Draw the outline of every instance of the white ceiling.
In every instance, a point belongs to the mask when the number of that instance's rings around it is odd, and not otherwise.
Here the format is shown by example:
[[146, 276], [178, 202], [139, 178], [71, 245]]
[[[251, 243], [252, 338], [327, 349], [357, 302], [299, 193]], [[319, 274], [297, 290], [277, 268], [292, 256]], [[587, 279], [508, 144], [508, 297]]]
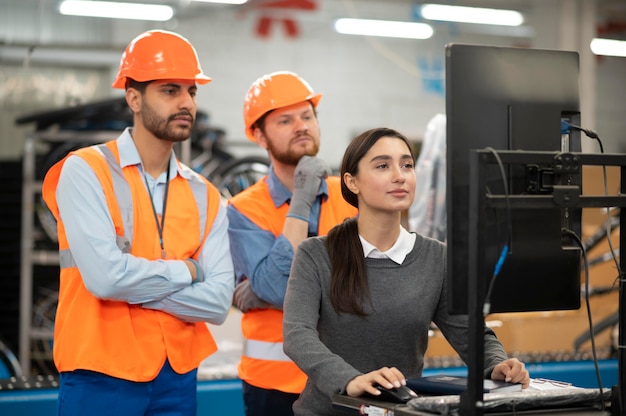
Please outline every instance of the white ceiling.
[[[347, 7], [353, 7], [365, 3], [376, 3], [381, 4], [388, 3], [414, 5], [428, 2], [433, 3], [494, 8], [505, 8], [523, 11], [535, 2], [539, 1], [546, 2], [595, 2], [599, 20], [608, 20], [626, 22], [626, 0], [620, 0], [455, 0], [451, 1], [431, 0], [418, 1], [414, 0], [332, 0], [345, 3]], [[240, 8], [244, 13], [246, 9], [257, 8], [265, 3], [274, 2], [274, 0], [249, 0], [247, 4], [238, 6], [232, 5], [218, 5], [187, 0], [126, 0], [141, 3], [154, 3], [172, 5], [176, 11], [176, 17], [182, 18], [217, 7], [227, 7]], [[26, 7], [37, 10], [43, 15], [50, 13], [56, 13], [61, 0], [1, 0], [0, 5], [0, 16], [7, 18], [12, 7]]]
[[[106, 54], [111, 51], [116, 56], [125, 41], [115, 45], [116, 26], [106, 19], [90, 19], [88, 24], [81, 18], [63, 17], [61, 26], [57, 23], [53, 24], [49, 22], [58, 20], [58, 5], [61, 0], [0, 0], [0, 61], [10, 59], [10, 47], [27, 48], [33, 46], [68, 48], [91, 51], [108, 62], [112, 59]], [[626, 0], [457, 0], [449, 1], [431, 0], [436, 3], [496, 8], [508, 8], [527, 12], [539, 5], [565, 3], [569, 2], [588, 5], [595, 2], [597, 12], [596, 25], [598, 31], [609, 28], [611, 37], [626, 39]], [[201, 15], [215, 12], [219, 8], [234, 8], [243, 15], [250, 11], [257, 10], [264, 4], [277, 0], [250, 0], [246, 5], [218, 5], [187, 0], [132, 0], [136, 2], [153, 2], [175, 6], [175, 22], [165, 22], [164, 27], [168, 28], [168, 24], [184, 26], [186, 18], [196, 18]], [[413, 6], [428, 1], [404, 0], [310, 0], [317, 1], [320, 8], [323, 1], [332, 1], [337, 9], [354, 10], [384, 10], [386, 6], [406, 5], [407, 11]], [[330, 19], [329, 15], [321, 13], [319, 19]], [[13, 16], [21, 16], [23, 21], [15, 22]], [[93, 61], [84, 56], [76, 61]], [[21, 56], [25, 54], [21, 51], [14, 52]], [[77, 36], [73, 33], [86, 33]], [[101, 35], [108, 32], [108, 36]]]

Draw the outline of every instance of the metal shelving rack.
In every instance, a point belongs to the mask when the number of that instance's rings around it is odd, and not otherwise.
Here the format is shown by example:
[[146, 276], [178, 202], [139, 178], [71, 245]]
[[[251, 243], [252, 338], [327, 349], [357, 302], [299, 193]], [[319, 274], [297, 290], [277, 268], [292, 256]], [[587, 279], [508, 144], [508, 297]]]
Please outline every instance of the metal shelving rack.
[[21, 257], [20, 272], [19, 341], [19, 358], [24, 374], [30, 374], [31, 368], [32, 352], [31, 341], [35, 339], [44, 340], [52, 340], [52, 331], [39, 328], [33, 328], [32, 324], [33, 316], [33, 292], [35, 285], [34, 266], [45, 266], [58, 267], [59, 261], [58, 251], [54, 250], [36, 249], [35, 224], [36, 195], [40, 194], [42, 183], [36, 176], [37, 168], [37, 147], [43, 143], [55, 143], [70, 142], [83, 143], [90, 142], [97, 143], [115, 139], [120, 133], [116, 131], [64, 131], [60, 132], [34, 132], [25, 139], [23, 161], [22, 206], [21, 233], [21, 242], [20, 253]]

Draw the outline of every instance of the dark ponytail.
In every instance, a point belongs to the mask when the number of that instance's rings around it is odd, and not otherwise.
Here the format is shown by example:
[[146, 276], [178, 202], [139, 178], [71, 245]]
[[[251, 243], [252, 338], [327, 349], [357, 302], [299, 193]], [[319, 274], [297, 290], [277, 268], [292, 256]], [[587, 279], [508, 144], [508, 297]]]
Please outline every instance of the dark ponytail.
[[[327, 247], [332, 267], [330, 290], [330, 298], [336, 313], [347, 313], [359, 316], [366, 316], [363, 306], [366, 300], [370, 299], [369, 288], [363, 248], [359, 238], [357, 218], [351, 218], [332, 228], [328, 234], [327, 241]], [[389, 128], [374, 128], [361, 133], [352, 139], [345, 151], [341, 166], [341, 189], [343, 198], [354, 207], [358, 208], [358, 196], [350, 190], [345, 182], [344, 174], [348, 173], [357, 177], [359, 163], [380, 138], [387, 137], [394, 137], [402, 140], [407, 144], [412, 154], [412, 146], [406, 137], [397, 131]]]
[[363, 307], [365, 299], [369, 298], [369, 290], [362, 245], [359, 238], [358, 231], [357, 218], [351, 218], [335, 226], [329, 231], [327, 239], [327, 247], [330, 259], [332, 272], [330, 288], [330, 297], [332, 305], [337, 313], [347, 313], [359, 316], [366, 316]]

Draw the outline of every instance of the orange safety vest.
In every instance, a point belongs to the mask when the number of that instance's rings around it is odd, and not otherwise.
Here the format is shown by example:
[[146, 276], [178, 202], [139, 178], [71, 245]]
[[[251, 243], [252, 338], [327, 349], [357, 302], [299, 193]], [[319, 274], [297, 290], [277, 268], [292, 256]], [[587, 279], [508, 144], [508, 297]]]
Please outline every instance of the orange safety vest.
[[[64, 159], [50, 169], [45, 177], [42, 190], [43, 198], [57, 220], [61, 272], [58, 306], [55, 319], [53, 358], [59, 372], [81, 369], [99, 372], [118, 378], [139, 382], [154, 380], [167, 358], [175, 371], [182, 374], [197, 368], [202, 360], [217, 350], [217, 346], [205, 323], [193, 323], [185, 322], [167, 313], [120, 301], [98, 299], [87, 290], [77, 267], [73, 260], [56, 202], [56, 189]], [[104, 192], [108, 208], [114, 224], [118, 247], [125, 253], [151, 260], [161, 259], [161, 249], [158, 241], [156, 225], [152, 214], [151, 201], [140, 172], [136, 166], [120, 167], [118, 146], [114, 140], [105, 144], [83, 148], [71, 153], [84, 159], [94, 171]], [[220, 193], [203, 178], [196, 174], [191, 181], [177, 175], [169, 182], [167, 215], [164, 234], [168, 236], [168, 256], [178, 259], [195, 258], [213, 223], [220, 205]], [[125, 230], [131, 230], [132, 235], [127, 235]]]
[[[259, 388], [277, 390], [290, 393], [300, 393], [304, 388], [307, 376], [283, 353], [282, 311], [270, 308], [268, 309], [257, 309], [243, 314], [241, 324], [244, 341], [243, 355], [238, 366], [239, 377], [248, 383]], [[281, 234], [289, 207], [287, 203], [276, 208], [270, 195], [265, 177], [247, 189], [231, 198], [229, 203], [259, 227], [271, 232], [277, 237]], [[328, 198], [322, 202], [318, 228], [319, 235], [326, 235], [332, 227], [357, 214], [357, 210], [346, 202], [341, 195], [340, 178], [329, 176], [326, 180], [328, 187]]]

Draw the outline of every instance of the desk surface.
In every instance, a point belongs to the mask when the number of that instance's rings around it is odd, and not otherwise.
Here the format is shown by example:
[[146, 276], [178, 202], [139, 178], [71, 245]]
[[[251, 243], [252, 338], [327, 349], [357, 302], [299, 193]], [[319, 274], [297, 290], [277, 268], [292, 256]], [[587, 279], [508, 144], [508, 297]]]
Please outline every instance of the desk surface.
[[[409, 404], [398, 404], [380, 401], [374, 398], [362, 397], [350, 397], [343, 395], [335, 395], [333, 399], [333, 406], [347, 413], [355, 415], [365, 415], [369, 414], [380, 415], [407, 416], [424, 416], [450, 412], [450, 409], [442, 408], [442, 412], [422, 410], [417, 410]], [[605, 413], [590, 403], [572, 404], [562, 408], [551, 407], [510, 411], [506, 410], [489, 410], [484, 413], [489, 416], [506, 415], [558, 415], [593, 416], [610, 415], [609, 400], [607, 400]], [[458, 400], [458, 396], [439, 396], [444, 399]], [[526, 394], [534, 394], [530, 392]]]

